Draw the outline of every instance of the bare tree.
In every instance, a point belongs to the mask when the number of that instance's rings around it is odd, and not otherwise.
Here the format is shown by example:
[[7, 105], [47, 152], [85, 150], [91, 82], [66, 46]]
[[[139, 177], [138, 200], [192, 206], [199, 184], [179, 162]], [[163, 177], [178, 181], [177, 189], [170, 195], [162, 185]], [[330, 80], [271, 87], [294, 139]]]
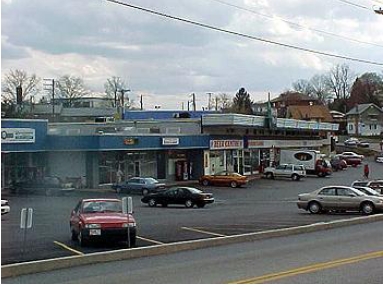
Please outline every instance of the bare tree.
[[326, 83], [326, 76], [324, 75], [314, 75], [310, 80], [311, 85], [313, 90], [313, 96], [314, 96], [324, 104], [328, 101], [330, 92], [327, 84]]
[[348, 65], [344, 64], [340, 65], [338, 64], [333, 67], [327, 76], [326, 84], [331, 91], [333, 95], [336, 100], [345, 99], [349, 98], [351, 90], [351, 86], [353, 78], [354, 77]]
[[224, 93], [222, 93], [218, 95], [218, 99], [216, 99], [216, 107], [219, 107], [215, 109], [217, 110], [220, 109], [222, 110], [225, 110], [231, 107], [231, 98], [228, 94]]
[[301, 80], [298, 80], [292, 84], [293, 90], [307, 95], [311, 97], [313, 95], [314, 91], [314, 89], [310, 81], [303, 79], [299, 79]]
[[[113, 107], [117, 107], [117, 103], [122, 101], [121, 100], [121, 91], [123, 91], [123, 93], [127, 90], [126, 83], [119, 77], [113, 76], [112, 78], [108, 78], [104, 85], [105, 91], [107, 98], [110, 98], [114, 103]], [[130, 104], [130, 101], [128, 101], [128, 104]]]
[[63, 75], [56, 83], [59, 94], [59, 97], [62, 98], [67, 99], [68, 106], [71, 107], [74, 99], [81, 98], [86, 95], [90, 92], [86, 90], [84, 86], [83, 80], [79, 77], [75, 77], [68, 75]]
[[38, 90], [37, 86], [40, 80], [33, 74], [29, 77], [26, 71], [15, 69], [17, 70], [12, 70], [4, 76], [2, 83], [2, 102], [16, 103], [16, 88], [21, 86], [22, 90], [22, 101], [29, 100], [28, 96], [33, 96], [37, 94]]

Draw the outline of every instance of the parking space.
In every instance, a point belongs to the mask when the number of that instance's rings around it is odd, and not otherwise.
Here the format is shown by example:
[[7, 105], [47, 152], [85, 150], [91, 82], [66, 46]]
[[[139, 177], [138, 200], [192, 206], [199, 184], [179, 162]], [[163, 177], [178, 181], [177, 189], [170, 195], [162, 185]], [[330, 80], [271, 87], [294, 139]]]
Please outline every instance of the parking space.
[[[237, 188], [208, 186], [200, 188], [213, 193], [216, 201], [202, 209], [196, 208], [189, 209], [182, 206], [157, 207], [152, 208], [140, 202], [140, 196], [133, 196], [134, 214], [138, 227], [137, 248], [174, 242], [241, 234], [335, 220], [361, 216], [357, 213], [332, 213], [320, 215], [312, 215], [297, 208], [295, 201], [299, 193], [310, 191], [323, 186], [332, 184], [341, 185], [350, 185], [352, 181], [362, 178], [363, 172], [362, 167], [352, 168], [337, 172], [327, 178], [309, 177], [300, 181], [259, 179], [252, 182], [245, 187]], [[81, 248], [77, 242], [70, 240], [69, 225], [69, 216], [72, 209], [80, 198], [90, 198], [101, 197], [120, 198], [126, 195], [109, 192], [93, 192], [76, 191], [59, 194], [3, 194], [10, 202], [11, 210], [9, 214], [2, 216], [2, 265], [6, 264], [89, 253], [126, 248], [127, 244], [108, 244], [100, 243]], [[34, 209], [33, 227], [25, 233], [20, 227], [20, 210], [26, 207], [30, 207]], [[369, 161], [372, 178], [383, 178], [383, 169], [380, 164]]]

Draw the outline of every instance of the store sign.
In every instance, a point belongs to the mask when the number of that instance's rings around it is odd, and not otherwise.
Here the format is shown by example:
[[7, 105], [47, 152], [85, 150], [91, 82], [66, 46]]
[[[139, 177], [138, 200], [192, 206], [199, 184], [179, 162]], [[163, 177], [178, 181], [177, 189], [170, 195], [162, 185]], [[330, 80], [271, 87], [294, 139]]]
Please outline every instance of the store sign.
[[123, 142], [124, 142], [124, 145], [133, 145], [137, 144], [138, 140], [139, 139], [133, 138], [125, 138]]
[[263, 148], [274, 148], [272, 147], [279, 148], [300, 147], [315, 147], [322, 146], [323, 142], [320, 140], [248, 140], [248, 148], [250, 149]]
[[27, 128], [2, 128], [1, 131], [1, 137], [2, 143], [35, 143], [35, 129]]
[[162, 138], [162, 145], [165, 146], [170, 146], [179, 145], [179, 138], [172, 138], [168, 137], [166, 138]]
[[224, 149], [243, 149], [243, 140], [210, 140], [210, 148], [211, 150]]
[[265, 142], [261, 140], [248, 140], [248, 148], [254, 148], [261, 147], [265, 147]]

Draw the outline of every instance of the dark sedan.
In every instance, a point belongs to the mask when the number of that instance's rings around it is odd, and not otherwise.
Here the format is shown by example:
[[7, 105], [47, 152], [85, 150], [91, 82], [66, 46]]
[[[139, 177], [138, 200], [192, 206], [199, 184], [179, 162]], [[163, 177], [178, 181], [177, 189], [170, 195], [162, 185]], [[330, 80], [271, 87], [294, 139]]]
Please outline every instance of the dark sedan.
[[145, 196], [140, 200], [144, 203], [147, 203], [150, 207], [154, 207], [158, 204], [163, 205], [161, 206], [166, 207], [170, 204], [181, 204], [188, 208], [191, 208], [195, 205], [200, 208], [202, 208], [207, 204], [213, 203], [214, 199], [213, 194], [204, 192], [198, 189], [190, 187], [172, 187], [167, 190]]
[[148, 194], [153, 192], [157, 192], [165, 189], [166, 188], [164, 183], [161, 183], [155, 179], [150, 177], [145, 178], [137, 177], [133, 177], [124, 182], [117, 184], [112, 185], [112, 189], [114, 189], [117, 193], [124, 192], [135, 193], [144, 195], [144, 196]]

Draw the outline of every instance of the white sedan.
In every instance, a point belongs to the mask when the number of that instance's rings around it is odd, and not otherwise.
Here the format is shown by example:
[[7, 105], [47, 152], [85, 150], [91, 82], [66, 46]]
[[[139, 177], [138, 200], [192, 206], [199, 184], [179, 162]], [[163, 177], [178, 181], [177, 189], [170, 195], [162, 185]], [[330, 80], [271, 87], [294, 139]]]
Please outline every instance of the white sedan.
[[339, 153], [340, 157], [345, 158], [360, 158], [362, 160], [364, 159], [364, 155], [360, 155], [354, 152], [351, 152], [348, 151], [344, 152], [340, 154]]
[[10, 209], [9, 202], [6, 200], [1, 199], [1, 215], [2, 215], [6, 214], [10, 212]]

